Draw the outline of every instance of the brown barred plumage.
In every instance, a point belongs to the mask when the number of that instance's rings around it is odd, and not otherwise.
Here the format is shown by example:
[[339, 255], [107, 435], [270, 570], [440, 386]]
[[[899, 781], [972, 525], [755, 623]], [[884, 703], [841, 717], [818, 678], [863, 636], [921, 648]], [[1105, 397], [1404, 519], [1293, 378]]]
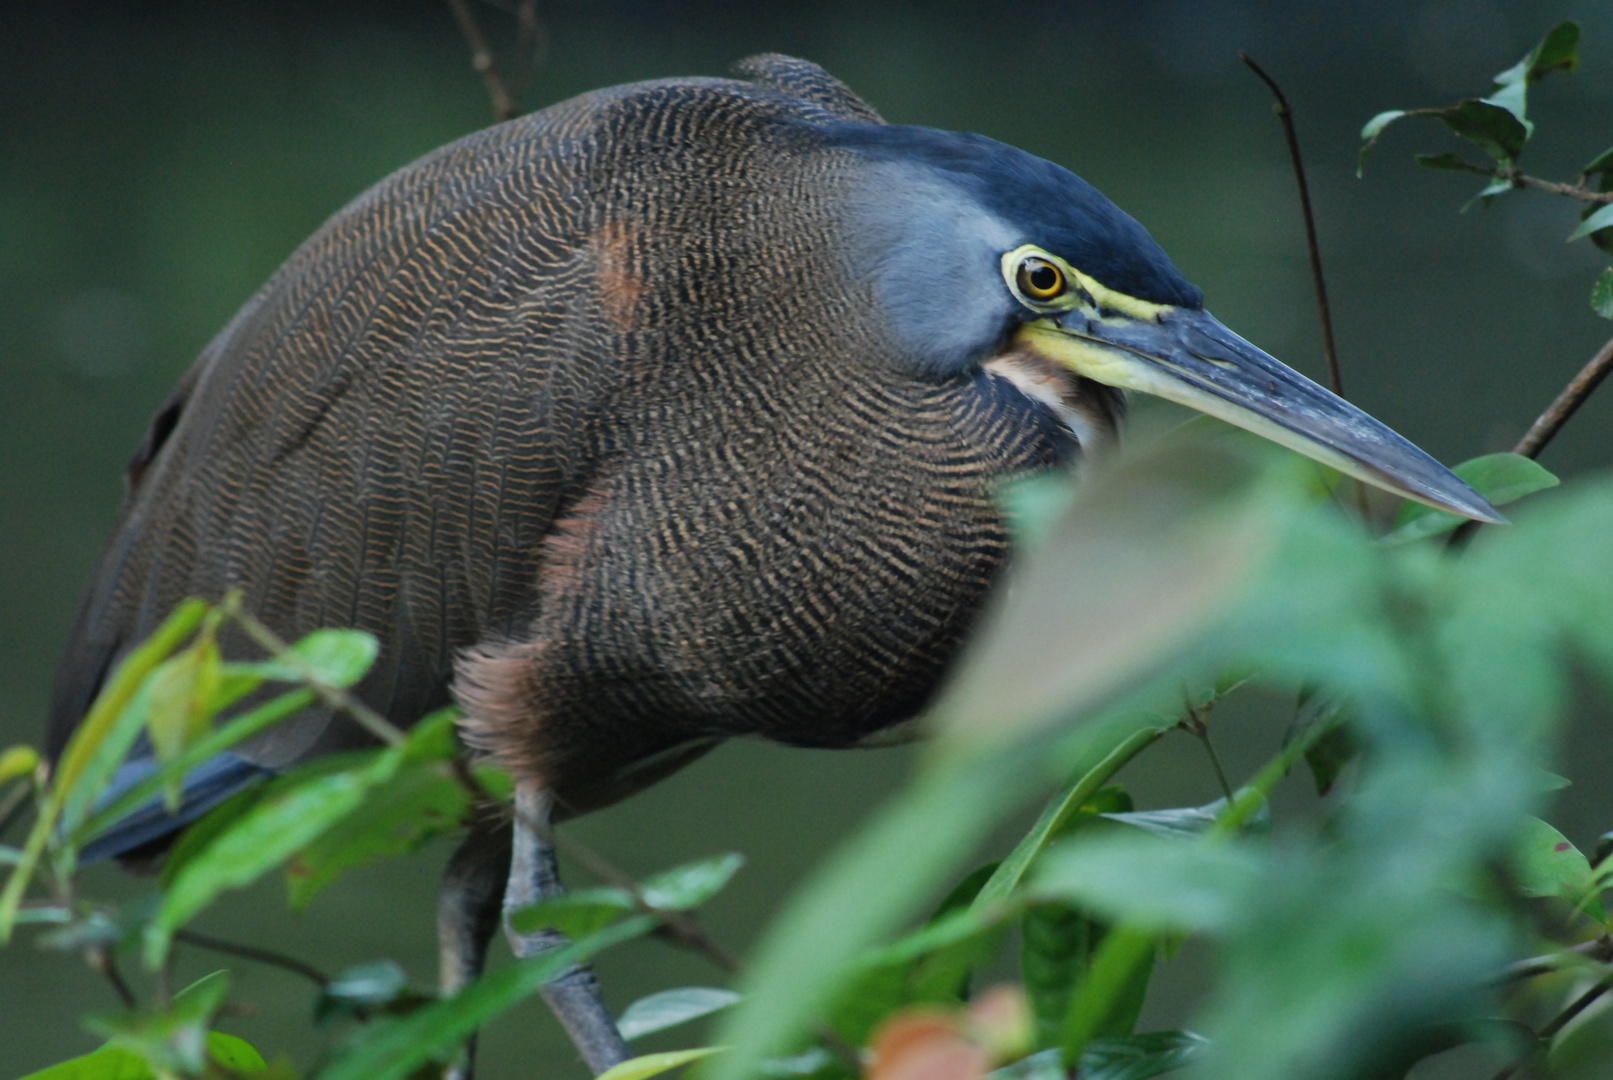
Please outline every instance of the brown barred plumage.
[[[358, 626], [378, 635], [383, 652], [360, 695], [401, 724], [457, 697], [469, 741], [549, 788], [575, 813], [616, 799], [730, 735], [751, 734], [812, 746], [846, 746], [919, 710], [952, 659], [1009, 551], [992, 492], [1000, 477], [1068, 458], [1077, 446], [1055, 417], [996, 374], [926, 375], [893, 360], [870, 283], [849, 272], [841, 239], [850, 153], [824, 145], [825, 124], [879, 122], [873, 110], [812, 64], [762, 56], [740, 68], [752, 81], [675, 79], [596, 92], [470, 136], [403, 169], [342, 210], [300, 249], [209, 346], [163, 407], [129, 469], [129, 498], [80, 609], [53, 703], [53, 746], [60, 748], [112, 663], [188, 594], [216, 599], [239, 586], [251, 611], [288, 638], [322, 626]], [[274, 768], [358, 740], [356, 729], [314, 710], [259, 738], [245, 755]], [[1113, 432], [1120, 396], [1067, 374], [1060, 390], [1102, 434]]]

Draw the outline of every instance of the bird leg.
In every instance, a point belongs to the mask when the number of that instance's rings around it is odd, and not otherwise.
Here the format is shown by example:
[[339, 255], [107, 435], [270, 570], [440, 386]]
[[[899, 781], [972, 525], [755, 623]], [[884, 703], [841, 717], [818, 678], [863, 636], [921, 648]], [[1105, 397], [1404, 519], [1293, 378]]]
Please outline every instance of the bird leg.
[[[516, 783], [512, 857], [503, 904], [506, 937], [517, 957], [526, 958], [565, 944], [565, 936], [551, 929], [522, 934], [509, 926], [510, 913], [564, 893], [553, 848], [546, 835], [552, 819], [552, 798], [543, 787], [527, 779]], [[598, 985], [590, 968], [575, 966], [544, 986], [542, 995], [595, 1076], [628, 1058], [629, 1053], [612, 1016], [601, 999]]]
[[[501, 908], [511, 860], [511, 834], [508, 822], [478, 815], [444, 872], [438, 901], [439, 989], [444, 999], [457, 994], [481, 976], [490, 942], [500, 924]], [[477, 1035], [471, 1034], [457, 1059], [444, 1070], [444, 1080], [473, 1080]]]

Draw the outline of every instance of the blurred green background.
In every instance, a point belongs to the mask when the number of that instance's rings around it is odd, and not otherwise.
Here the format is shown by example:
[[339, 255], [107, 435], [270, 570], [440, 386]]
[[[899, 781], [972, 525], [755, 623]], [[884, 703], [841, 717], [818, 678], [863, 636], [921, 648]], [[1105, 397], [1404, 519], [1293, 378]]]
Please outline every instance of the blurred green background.
[[[808, 56], [846, 81], [893, 121], [984, 132], [1072, 167], [1144, 223], [1207, 294], [1207, 305], [1228, 325], [1315, 378], [1323, 377], [1298, 204], [1269, 94], [1234, 57], [1247, 49], [1275, 75], [1296, 105], [1328, 268], [1346, 385], [1356, 402], [1447, 462], [1508, 446], [1613, 329], [1585, 301], [1601, 256], [1587, 244], [1563, 245], [1577, 212], [1567, 200], [1519, 194], [1461, 216], [1475, 178], [1416, 169], [1409, 153], [1456, 148], [1443, 131], [1409, 122], [1390, 131], [1362, 181], [1354, 175], [1359, 126], [1375, 112], [1481, 92], [1561, 17], [1582, 22], [1584, 73], [1548, 81], [1530, 95], [1539, 130], [1524, 162], [1530, 172], [1562, 180], [1613, 141], [1613, 7], [1587, 0], [1534, 3], [1457, 0], [1315, 4], [1226, 0], [1016, 4], [754, 4], [544, 0], [545, 59], [522, 104], [533, 109], [594, 87], [661, 76], [723, 73], [730, 61], [764, 49]], [[444, 3], [11, 3], [0, 6], [0, 411], [0, 745], [37, 740], [57, 653], [84, 578], [119, 503], [123, 464], [163, 392], [239, 305], [325, 216], [396, 167], [489, 121], [487, 95]], [[635, 873], [728, 848], [747, 852], [750, 867], [710, 911], [716, 937], [743, 949], [787, 890], [903, 776], [911, 751], [836, 754], [732, 745], [651, 792], [569, 828]], [[442, 850], [352, 877], [293, 919], [272, 887], [226, 901], [201, 928], [292, 952], [328, 970], [394, 955], [423, 986], [434, 981], [433, 896]], [[73, 959], [23, 945], [0, 953], [0, 1079], [93, 1047], [76, 1017], [116, 1005], [107, 987]], [[1581, 782], [1560, 797], [1553, 820], [1584, 847], [1613, 823], [1605, 766], [1613, 757], [1604, 706], [1587, 701], [1561, 769]], [[228, 961], [253, 1012], [227, 1025], [268, 1050], [310, 1063], [309, 987], [275, 971]], [[552, 1023], [536, 1004], [496, 1024], [485, 1037], [485, 1078], [582, 1074]], [[1182, 738], [1158, 747], [1125, 777], [1145, 807], [1207, 801], [1217, 793], [1199, 747]], [[651, 941], [605, 959], [600, 971], [615, 1005], [669, 985], [722, 982], [703, 962]], [[1613, 457], [1613, 391], [1603, 391], [1542, 458], [1563, 476], [1605, 467]], [[1258, 700], [1216, 714], [1222, 752], [1237, 775], [1270, 752], [1289, 702]], [[1180, 1023], [1204, 970], [1192, 948], [1160, 976], [1146, 1023]], [[108, 895], [133, 896], [142, 885], [104, 867], [85, 880]], [[504, 10], [477, 7], [490, 38], [507, 49], [515, 24]], [[201, 974], [227, 963], [189, 950], [182, 974]], [[1293, 778], [1286, 797], [1303, 802], [1309, 780]]]

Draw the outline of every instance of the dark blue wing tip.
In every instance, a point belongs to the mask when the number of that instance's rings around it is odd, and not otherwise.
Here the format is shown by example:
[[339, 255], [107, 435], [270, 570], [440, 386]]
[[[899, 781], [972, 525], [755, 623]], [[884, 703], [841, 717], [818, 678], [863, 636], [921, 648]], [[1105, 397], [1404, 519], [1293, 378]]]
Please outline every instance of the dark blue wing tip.
[[[149, 799], [130, 814], [90, 841], [79, 853], [79, 864], [88, 864], [115, 857], [177, 832], [231, 796], [260, 779], [273, 775], [272, 771], [227, 752], [211, 758], [186, 775], [180, 806], [170, 814], [160, 794]], [[97, 809], [107, 806], [156, 772], [161, 764], [148, 756], [127, 761], [118, 768], [106, 790], [97, 802]]]

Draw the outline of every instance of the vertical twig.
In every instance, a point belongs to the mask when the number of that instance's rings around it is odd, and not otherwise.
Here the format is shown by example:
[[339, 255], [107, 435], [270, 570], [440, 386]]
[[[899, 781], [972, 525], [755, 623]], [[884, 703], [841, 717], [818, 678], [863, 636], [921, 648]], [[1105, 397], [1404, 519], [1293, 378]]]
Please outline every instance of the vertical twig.
[[499, 72], [497, 64], [468, 0], [447, 0], [454, 17], [471, 48], [473, 67], [483, 75], [490, 95], [495, 119], [501, 122], [516, 117], [518, 110], [515, 99]]
[[1292, 107], [1274, 79], [1247, 53], [1240, 51], [1238, 56], [1271, 90], [1276, 100], [1274, 111], [1282, 123], [1299, 192], [1322, 333], [1324, 352], [1332, 391], [1341, 398], [1346, 397], [1336, 351], [1334, 334], [1319, 245], [1303, 162], [1292, 114]]
[[[1282, 125], [1290, 155], [1299, 195], [1318, 310], [1324, 355], [1333, 393], [1342, 399], [1346, 397], [1337, 351], [1316, 226], [1291, 105], [1274, 79], [1248, 54], [1240, 50], [1238, 56], [1268, 87], [1275, 97], [1274, 111]], [[1357, 508], [1363, 521], [1371, 520], [1365, 484], [1356, 481]]]

